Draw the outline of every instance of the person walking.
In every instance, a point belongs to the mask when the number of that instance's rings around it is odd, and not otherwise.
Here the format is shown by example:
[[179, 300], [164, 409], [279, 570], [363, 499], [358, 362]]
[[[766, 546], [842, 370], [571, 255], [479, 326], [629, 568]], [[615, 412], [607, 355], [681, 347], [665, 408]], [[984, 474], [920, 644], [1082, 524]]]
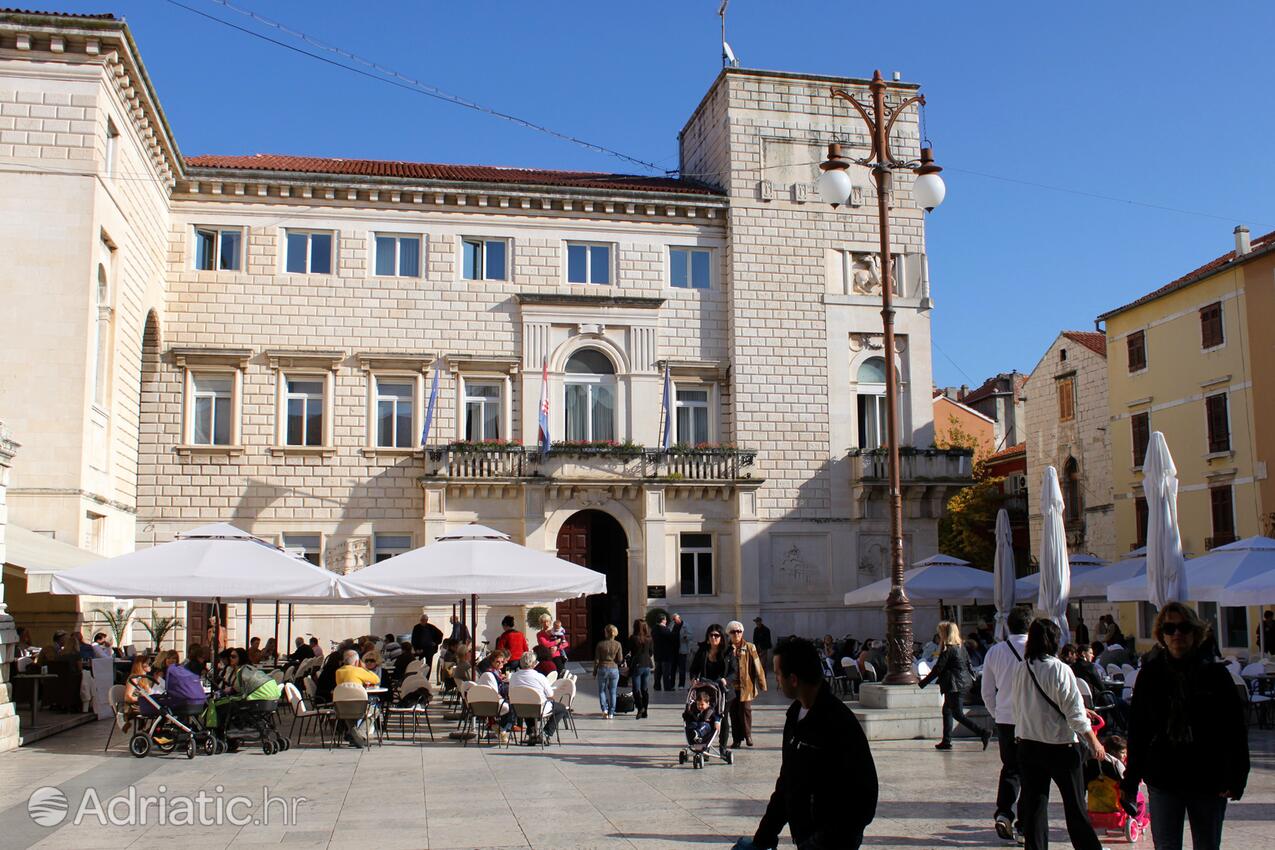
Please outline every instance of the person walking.
[[1040, 618], [1030, 623], [1023, 662], [1015, 671], [1011, 686], [1015, 731], [1017, 735], [1021, 786], [1019, 812], [1027, 850], [1045, 850], [1048, 846], [1047, 806], [1051, 781], [1058, 787], [1063, 804], [1067, 829], [1072, 845], [1077, 850], [1103, 850], [1087, 815], [1081, 751], [1076, 747], [1078, 735], [1089, 747], [1088, 756], [1101, 762], [1105, 757], [1105, 749], [1093, 731], [1073, 672], [1057, 658], [1060, 636], [1060, 628], [1050, 620]]
[[752, 736], [752, 702], [758, 694], [767, 691], [765, 671], [756, 647], [744, 639], [744, 625], [738, 621], [732, 621], [726, 626], [730, 644], [728, 649], [734, 655], [738, 681], [734, 696], [729, 704], [733, 734], [732, 748], [738, 748], [745, 743], [750, 747], [754, 746]]
[[433, 658], [442, 642], [443, 635], [440, 629], [429, 622], [429, 616], [422, 613], [417, 624], [413, 627], [411, 635], [411, 644], [416, 655], [423, 659], [425, 669], [427, 673], [432, 664]]
[[629, 641], [630, 668], [631, 672], [636, 719], [646, 719], [651, 696], [649, 690], [653, 664], [653, 640], [649, 626], [644, 619], [639, 618], [633, 622], [633, 631]]
[[674, 630], [669, 624], [668, 615], [660, 614], [653, 631], [655, 671], [654, 690], [673, 690], [673, 668], [675, 664], [678, 644]]
[[1228, 800], [1240, 800], [1247, 784], [1250, 762], [1244, 707], [1226, 666], [1211, 662], [1201, 650], [1205, 627], [1194, 610], [1180, 602], [1170, 602], [1158, 613], [1152, 630], [1159, 649], [1148, 658], [1138, 674], [1130, 708], [1127, 767], [1122, 788], [1125, 799], [1135, 800], [1139, 781], [1145, 780], [1148, 786], [1152, 836], [1156, 850], [1181, 850], [1185, 818], [1189, 820], [1195, 850], [1220, 849], [1222, 829]]
[[865, 829], [874, 818], [878, 797], [878, 780], [871, 749], [859, 722], [849, 707], [833, 693], [825, 681], [819, 655], [812, 642], [799, 638], [783, 638], [774, 649], [773, 672], [783, 694], [794, 701], [786, 713], [780, 774], [762, 819], [752, 838], [741, 838], [735, 845], [736, 850], [773, 850], [786, 823], [796, 846], [802, 850], [856, 850], [862, 846]]
[[686, 688], [686, 683], [689, 660], [695, 648], [695, 643], [690, 629], [681, 618], [680, 614], [674, 614], [674, 621], [678, 629], [678, 651], [676, 667], [677, 673], [677, 688], [682, 689]]
[[600, 706], [604, 719], [612, 719], [615, 715], [617, 691], [619, 679], [619, 667], [623, 659], [624, 651], [617, 639], [618, 629], [613, 625], [608, 624], [603, 629], [604, 639], [596, 645], [594, 656], [594, 674], [598, 681]]
[[[737, 670], [735, 666], [735, 656], [726, 646], [725, 631], [720, 624], [711, 624], [706, 631], [704, 643], [700, 645], [690, 665], [691, 684], [695, 685], [702, 681], [713, 683], [722, 690], [728, 705], [737, 681]], [[728, 711], [722, 718], [719, 734], [719, 751], [724, 758], [727, 748], [727, 740], [730, 735], [732, 721]]]
[[762, 616], [756, 616], [754, 620], [754, 628], [752, 636], [752, 642], [756, 648], [761, 659], [763, 670], [771, 670], [771, 652], [774, 645], [771, 630], [764, 624]]
[[994, 644], [988, 651], [982, 673], [981, 694], [986, 708], [996, 727], [999, 754], [1001, 762], [994, 819], [996, 833], [1001, 839], [1014, 840], [1016, 830], [1021, 834], [1021, 823], [1014, 817], [1019, 794], [1020, 779], [1013, 711], [1012, 686], [1014, 675], [1023, 661], [1031, 617], [1026, 609], [1016, 606], [1009, 614], [1007, 620], [1008, 636], [1006, 640]]
[[966, 716], [963, 709], [964, 693], [972, 686], [974, 678], [969, 656], [963, 644], [958, 626], [954, 622], [944, 621], [938, 625], [938, 634], [941, 652], [934, 667], [918, 684], [923, 689], [937, 678], [944, 700], [942, 714], [942, 740], [934, 747], [939, 750], [952, 750], [951, 736], [957, 722], [978, 736], [984, 749], [989, 745], [991, 732], [977, 725]]

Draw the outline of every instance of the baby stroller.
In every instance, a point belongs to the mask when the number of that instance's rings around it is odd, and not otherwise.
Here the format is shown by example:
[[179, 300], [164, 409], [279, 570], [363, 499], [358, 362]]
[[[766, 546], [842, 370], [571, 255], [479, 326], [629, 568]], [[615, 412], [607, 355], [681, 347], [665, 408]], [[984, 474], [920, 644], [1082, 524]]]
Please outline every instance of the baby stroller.
[[[1111, 833], [1122, 833], [1127, 842], [1136, 843], [1149, 828], [1150, 822], [1146, 798], [1140, 787], [1137, 796], [1137, 815], [1130, 816], [1123, 808], [1121, 781], [1124, 772], [1119, 765], [1099, 764], [1097, 770], [1086, 768], [1088, 818], [1095, 831]], [[1100, 722], [1094, 724], [1095, 731], [1102, 729], [1104, 724]]]
[[[717, 683], [706, 681], [693, 681], [687, 692], [684, 715], [687, 746], [679, 751], [679, 763], [684, 765], [689, 761], [695, 769], [701, 769], [708, 759], [718, 757], [728, 764], [733, 763], [733, 755], [730, 750], [721, 751], [719, 747], [720, 756], [715, 756], [713, 748], [718, 745], [720, 734], [720, 722], [726, 711], [726, 696], [724, 691]], [[717, 722], [713, 723], [701, 719], [697, 702], [701, 694], [708, 695], [708, 703]]]
[[[184, 752], [188, 759], [193, 759], [197, 750], [210, 755], [218, 751], [216, 735], [202, 725], [200, 718], [206, 708], [206, 702], [174, 701], [165, 699], [166, 694], [152, 695], [137, 688], [139, 715], [147, 720], [129, 740], [129, 751], [135, 757], [144, 758], [153, 751], [163, 753]], [[131, 679], [136, 686], [139, 676]]]
[[280, 734], [276, 725], [276, 716], [281, 692], [277, 682], [254, 668], [244, 666], [236, 677], [236, 685], [245, 696], [236, 695], [217, 699], [209, 706], [208, 725], [215, 725], [227, 751], [236, 753], [244, 743], [260, 745], [264, 754], [271, 755], [291, 748], [289, 737]]

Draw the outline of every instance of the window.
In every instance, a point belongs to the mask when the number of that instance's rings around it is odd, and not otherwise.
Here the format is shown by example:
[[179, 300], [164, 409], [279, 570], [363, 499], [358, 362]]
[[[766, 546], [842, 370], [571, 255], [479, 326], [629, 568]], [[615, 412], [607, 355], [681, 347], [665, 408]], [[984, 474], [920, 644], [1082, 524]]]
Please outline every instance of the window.
[[376, 234], [375, 239], [375, 275], [385, 277], [419, 277], [421, 268], [421, 237], [412, 235]]
[[1144, 496], [1137, 496], [1134, 498], [1135, 516], [1135, 531], [1136, 535], [1135, 544], [1135, 548], [1145, 546], [1147, 542], [1147, 532], [1149, 520], [1148, 504]]
[[857, 403], [859, 438], [859, 447], [863, 449], [876, 449], [886, 444], [888, 432], [886, 397], [886, 369], [884, 357], [872, 357], [863, 362], [857, 374]]
[[1064, 348], [1059, 350], [1059, 362], [1066, 362], [1068, 357], [1067, 349]]
[[306, 561], [316, 566], [322, 566], [322, 538], [320, 534], [305, 534], [283, 533], [283, 545], [286, 550], [302, 555]]
[[1069, 421], [1075, 418], [1074, 380], [1071, 376], [1057, 381], [1059, 409], [1059, 421]]
[[376, 446], [384, 448], [410, 448], [414, 446], [413, 412], [414, 408], [414, 384], [410, 379], [378, 378], [376, 380]]
[[1228, 607], [1221, 607], [1221, 627], [1222, 645], [1228, 647], [1247, 647], [1249, 643], [1248, 611], [1246, 607]]
[[565, 398], [565, 439], [572, 441], [610, 441], [616, 439], [615, 414], [616, 382], [612, 362], [596, 349], [582, 349], [572, 356], [566, 365]]
[[107, 407], [107, 392], [110, 375], [111, 356], [113, 345], [111, 332], [113, 309], [111, 305], [112, 300], [108, 267], [114, 269], [114, 248], [103, 238], [100, 243], [101, 259], [97, 267], [96, 310], [93, 319], [93, 350], [94, 354], [93, 369], [94, 403], [103, 408]]
[[675, 247], [670, 249], [670, 280], [671, 286], [679, 288], [706, 289], [710, 287], [710, 263], [711, 255], [708, 250]]
[[238, 229], [225, 229], [197, 227], [195, 231], [195, 270], [239, 270], [242, 239], [242, 231]]
[[713, 594], [713, 562], [712, 539], [711, 534], [693, 533], [680, 534], [680, 568], [681, 594], [685, 596]]
[[324, 380], [318, 377], [313, 378], [286, 378], [286, 421], [285, 444], [291, 446], [322, 446], [324, 442]]
[[606, 244], [586, 243], [572, 243], [567, 245], [567, 279], [569, 283], [606, 285], [611, 283], [611, 246]]
[[380, 562], [396, 555], [410, 551], [412, 547], [412, 538], [410, 534], [378, 534], [374, 534], [373, 558], [374, 562]]
[[501, 419], [502, 397], [501, 384], [473, 382], [466, 381], [464, 391], [464, 439], [471, 441], [494, 440], [501, 437]]
[[1209, 453], [1229, 452], [1231, 448], [1227, 394], [1221, 393], [1205, 397], [1208, 440], [1208, 449]]
[[1074, 457], [1069, 457], [1063, 468], [1063, 487], [1065, 522], [1070, 523], [1076, 523], [1081, 521], [1083, 517], [1083, 509], [1082, 486], [1078, 464]]
[[1138, 412], [1130, 417], [1133, 455], [1133, 464], [1135, 468], [1143, 466], [1149, 442], [1150, 431], [1149, 424], [1149, 412]]
[[226, 373], [196, 374], [192, 375], [193, 385], [192, 440], [193, 445], [230, 445], [232, 441], [232, 418], [234, 378]]
[[1127, 338], [1128, 366], [1128, 371], [1132, 373], [1143, 370], [1147, 367], [1145, 332], [1141, 330], [1129, 334]]
[[1210, 548], [1228, 544], [1235, 541], [1235, 526], [1233, 504], [1233, 488], [1229, 484], [1209, 488], [1212, 526], [1212, 537], [1210, 541]]
[[305, 274], [330, 274], [332, 270], [333, 233], [329, 232], [319, 232], [286, 230], [286, 261], [285, 268], [288, 273]]
[[466, 280], [507, 280], [506, 260], [507, 254], [507, 241], [499, 239], [464, 239], [462, 245], [463, 252], [462, 277]]
[[706, 388], [700, 389], [687, 389], [677, 388], [675, 394], [675, 442], [682, 445], [696, 446], [710, 441], [709, 412], [710, 390]]
[[105, 173], [109, 176], [113, 176], [116, 170], [120, 133], [112, 118], [108, 117], [106, 125], [104, 159]]
[[1201, 325], [1202, 348], [1207, 349], [1219, 346], [1224, 343], [1222, 308], [1220, 301], [1201, 308], [1199, 312]]

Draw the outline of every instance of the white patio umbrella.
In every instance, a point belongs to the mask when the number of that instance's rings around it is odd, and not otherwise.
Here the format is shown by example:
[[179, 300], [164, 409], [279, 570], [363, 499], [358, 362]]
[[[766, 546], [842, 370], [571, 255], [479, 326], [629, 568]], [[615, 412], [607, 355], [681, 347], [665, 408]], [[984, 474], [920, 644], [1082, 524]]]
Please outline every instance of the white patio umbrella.
[[[1183, 600], [1216, 602], [1221, 605], [1261, 605], [1275, 597], [1263, 592], [1262, 588], [1275, 583], [1275, 540], [1259, 536], [1244, 539], [1215, 549], [1207, 554], [1186, 562]], [[1110, 601], [1151, 601], [1152, 588], [1148, 576], [1128, 580], [1112, 585], [1108, 593]]]
[[1103, 567], [1083, 570], [1073, 567], [1070, 596], [1074, 599], [1096, 599], [1107, 600], [1109, 588], [1114, 584], [1134, 578], [1145, 577], [1146, 569], [1146, 555], [1134, 555]]
[[[986, 604], [994, 600], [994, 577], [991, 572], [967, 566], [966, 562], [929, 564], [914, 567], [904, 572], [904, 591], [913, 604], [929, 605], [934, 604]], [[845, 594], [844, 604], [849, 607], [879, 607], [884, 604], [891, 589], [891, 580], [887, 578], [864, 586]]]
[[[1069, 598], [1075, 600], [1082, 598], [1082, 594], [1078, 592], [1078, 582], [1083, 578], [1107, 566], [1106, 562], [1091, 555], [1075, 555], [1068, 559], [1070, 570], [1071, 586]], [[1016, 595], [1020, 598], [1025, 599], [1038, 596], [1040, 583], [1040, 572], [1028, 575], [1016, 581]], [[1102, 593], [1096, 595], [1104, 599], [1106, 586], [1103, 585]]]
[[1063, 519], [1064, 505], [1055, 467], [1047, 466], [1043, 475], [1041, 508], [1042, 512], [1042, 538], [1039, 556], [1040, 570], [1040, 583], [1037, 606], [1060, 627], [1062, 644], [1070, 641], [1070, 634], [1067, 619], [1067, 605], [1070, 592], [1070, 572]]
[[1149, 601], [1158, 609], [1171, 601], [1187, 600], [1185, 562], [1182, 553], [1177, 511], [1178, 482], [1175, 467], [1162, 432], [1156, 431], [1151, 434], [1143, 465], [1143, 485], [1147, 507], [1147, 581], [1149, 589]]
[[484, 526], [471, 524], [455, 532], [440, 536], [435, 542], [369, 566], [339, 580], [345, 594], [354, 598], [408, 597], [423, 604], [441, 604], [476, 595], [489, 604], [520, 604], [557, 601], [607, 591], [605, 575], [547, 553], [513, 543], [508, 535]]
[[1015, 603], [1016, 592], [1015, 567], [1012, 543], [1012, 535], [1007, 511], [1003, 508], [998, 511], [995, 528], [994, 584], [995, 622], [995, 638], [1003, 641], [1008, 635], [1006, 620]]

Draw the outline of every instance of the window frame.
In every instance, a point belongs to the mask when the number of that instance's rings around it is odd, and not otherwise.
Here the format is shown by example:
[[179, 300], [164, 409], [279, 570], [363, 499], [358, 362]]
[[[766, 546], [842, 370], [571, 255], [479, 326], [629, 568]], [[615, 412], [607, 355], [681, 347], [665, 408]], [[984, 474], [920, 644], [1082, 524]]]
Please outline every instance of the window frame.
[[[222, 372], [198, 369], [192, 372], [192, 383], [191, 396], [193, 407], [191, 414], [191, 445], [210, 447], [233, 445], [235, 382], [233, 375]], [[208, 441], [198, 441], [200, 426], [199, 403], [201, 399], [211, 399], [209, 410], [210, 419], [207, 431], [209, 435]], [[229, 386], [224, 396], [224, 405], [220, 403], [223, 397], [219, 391], [200, 390], [200, 379], [228, 382]], [[226, 418], [226, 442], [220, 442], [216, 440], [218, 412], [224, 408]]]
[[[666, 257], [668, 288], [690, 291], [706, 291], [714, 289], [715, 273], [715, 251], [710, 248], [692, 245], [669, 245]], [[674, 253], [682, 252], [686, 254], [687, 272], [687, 285], [679, 285], [674, 282], [673, 268], [674, 264]], [[707, 256], [708, 266], [706, 274], [707, 279], [702, 286], [696, 286], [694, 282], [694, 254], [702, 254]]]
[[[713, 597], [718, 595], [717, 561], [715, 557], [716, 539], [713, 533], [705, 531], [685, 531], [678, 533], [677, 545], [678, 557], [678, 581], [679, 595], [683, 597]], [[692, 555], [692, 565], [693, 588], [691, 592], [687, 592], [685, 580], [683, 576], [683, 555]], [[701, 567], [700, 560], [706, 554], [708, 558], [708, 571], [710, 587], [707, 592], [703, 592], [700, 587]], [[704, 537], [708, 539], [708, 546], [691, 546], [686, 543], [687, 537]]]
[[[1218, 606], [1218, 621], [1214, 632], [1220, 639], [1219, 646], [1227, 648], [1249, 648], [1250, 636], [1253, 632], [1247, 606]], [[1233, 630], [1229, 625], [1232, 616], [1242, 617], [1242, 624]], [[1230, 638], [1232, 634], [1243, 635], [1239, 642], [1231, 643]]]
[[[563, 364], [561, 392], [562, 408], [562, 439], [569, 441], [602, 442], [624, 442], [621, 402], [621, 385], [615, 361], [608, 353], [596, 347], [584, 346], [571, 352]], [[583, 386], [587, 388], [585, 410], [586, 418], [585, 437], [572, 436], [568, 417], [571, 407], [566, 398], [572, 386]], [[611, 412], [612, 435], [603, 437], [597, 435], [594, 428], [595, 388], [605, 387], [611, 391]], [[608, 373], [571, 372], [567, 369], [572, 359], [586, 351], [594, 351], [611, 365], [612, 371]]]
[[[1130, 415], [1130, 429], [1133, 469], [1141, 469], [1145, 462], [1146, 453], [1149, 447], [1149, 442], [1151, 431], [1150, 420], [1150, 411], [1139, 411]], [[1143, 432], [1139, 435], [1138, 422], [1144, 423]], [[1141, 452], [1139, 455], [1139, 445], [1141, 441]]]
[[[370, 249], [371, 261], [369, 277], [383, 278], [418, 279], [423, 278], [426, 264], [425, 252], [426, 248], [426, 240], [423, 234], [410, 232], [372, 231]], [[417, 271], [413, 274], [404, 274], [401, 267], [402, 263], [401, 244], [405, 239], [417, 242]], [[379, 244], [381, 239], [392, 239], [394, 243], [393, 272], [389, 274], [378, 273], [378, 265], [380, 248]]]
[[[247, 242], [244, 227], [209, 224], [201, 225], [191, 225], [191, 270], [203, 272], [242, 272], [246, 265], [245, 251]], [[234, 233], [238, 239], [238, 247], [236, 253], [236, 265], [229, 267], [222, 267], [221, 262], [223, 236], [228, 233]], [[199, 245], [201, 232], [213, 234], [214, 239], [212, 252], [213, 268], [206, 268], [199, 266]]]
[[[339, 252], [339, 232], [333, 229], [311, 228], [297, 228], [285, 227], [283, 231], [283, 249], [280, 253], [282, 260], [282, 273], [292, 275], [314, 275], [331, 276], [337, 274], [337, 256]], [[312, 262], [314, 254], [312, 246], [312, 237], [317, 235], [330, 237], [329, 254], [329, 267], [327, 271], [314, 271]], [[293, 271], [289, 269], [290, 249], [290, 238], [294, 235], [306, 235], [305, 269], [301, 271]]]
[[[462, 378], [461, 396], [460, 439], [477, 442], [504, 439], [509, 429], [506, 414], [506, 404], [509, 387], [507, 378], [474, 376], [465, 374]], [[484, 409], [490, 405], [496, 407], [496, 435], [487, 435], [485, 414], [481, 422], [482, 436], [476, 438], [469, 435], [469, 416], [471, 403], [481, 404]], [[498, 390], [496, 398], [471, 395], [471, 388], [476, 386], [487, 387], [494, 387]]]
[[[275, 443], [271, 448], [272, 453], [318, 454], [329, 455], [335, 453], [333, 438], [334, 432], [334, 414], [335, 374], [333, 370], [311, 365], [295, 365], [281, 364], [276, 367], [276, 416]], [[322, 440], [320, 444], [293, 444], [288, 442], [288, 381], [321, 381], [323, 388], [323, 407]]]
[[[183, 394], [180, 444], [176, 447], [179, 454], [199, 453], [204, 454], [236, 454], [242, 452], [242, 410], [244, 366], [221, 362], [222, 358], [212, 355], [209, 360], [203, 360], [194, 355], [181, 355], [178, 362], [183, 369]], [[230, 377], [231, 383], [229, 443], [194, 443], [196, 411], [195, 375], [215, 377]]]
[[[1075, 375], [1068, 375], [1056, 379], [1058, 402], [1058, 414], [1060, 422], [1074, 421], [1076, 417]], [[1066, 393], [1062, 390], [1066, 386]]]
[[1149, 522], [1149, 506], [1144, 495], [1135, 495], [1133, 499], [1135, 518], [1135, 548], [1146, 546]]
[[[717, 400], [717, 384], [710, 382], [702, 381], [672, 380], [672, 414], [674, 418], [672, 431], [673, 443], [693, 448], [702, 443], [713, 443], [717, 441], [717, 418], [714, 414]], [[706, 432], [704, 440], [682, 440], [680, 433], [680, 418], [679, 411], [683, 409], [700, 409], [705, 409], [705, 428]], [[681, 391], [694, 392], [704, 392], [706, 397], [703, 402], [684, 402], [677, 396]], [[693, 415], [690, 428], [694, 429]]]
[[[326, 537], [322, 532], [314, 531], [285, 531], [280, 534], [280, 546], [286, 550], [290, 549], [303, 548], [307, 550], [303, 557], [308, 562], [322, 569], [324, 568], [324, 561]], [[311, 554], [308, 547], [298, 546], [294, 543], [289, 542], [290, 537], [294, 539], [303, 537], [316, 539], [318, 543], [318, 549]], [[308, 556], [313, 553], [318, 561], [312, 561]]]
[[[1237, 534], [1236, 524], [1234, 487], [1232, 483], [1225, 483], [1208, 487], [1210, 503], [1210, 520], [1211, 538], [1216, 540], [1222, 537], [1230, 537], [1235, 538]], [[1225, 508], [1225, 519], [1222, 528], [1219, 528], [1218, 520], [1221, 506]], [[1225, 505], [1222, 504], [1223, 500], [1218, 497], [1225, 493]]]
[[[1127, 360], [1127, 373], [1134, 374], [1145, 371], [1148, 367], [1147, 346], [1145, 329], [1140, 329], [1129, 334], [1126, 338]], [[1139, 359], [1135, 362], [1134, 351], [1138, 353]]]
[[[378, 370], [370, 373], [368, 390], [369, 396], [367, 448], [375, 452], [411, 452], [420, 448], [417, 444], [422, 423], [420, 412], [422, 400], [423, 378], [419, 372], [385, 371]], [[380, 388], [382, 381], [387, 383], [408, 384], [413, 392], [409, 401], [411, 418], [408, 446], [380, 444], [380, 427], [379, 408], [383, 397]], [[394, 419], [396, 432], [398, 419], [397, 414]], [[384, 396], [398, 400], [399, 396]]]
[[[583, 240], [568, 240], [564, 242], [563, 257], [563, 278], [568, 285], [579, 286], [617, 286], [616, 274], [618, 254], [616, 242], [587, 241]], [[586, 249], [586, 281], [571, 281], [570, 260], [570, 254], [573, 247]], [[608, 279], [604, 281], [598, 281], [594, 279], [593, 248], [604, 248], [608, 251], [607, 268]]]
[[[1200, 307], [1198, 313], [1200, 322], [1201, 338], [1201, 351], [1211, 351], [1223, 347], [1226, 343], [1226, 337], [1224, 324], [1225, 314], [1222, 302], [1218, 301]], [[1216, 329], [1216, 340], [1210, 343], [1210, 331]], [[1215, 327], [1214, 322], [1212, 312], [1216, 312]]]
[[[415, 548], [414, 541], [414, 535], [410, 532], [385, 531], [387, 532], [374, 532], [372, 536], [371, 555], [371, 563], [378, 563], [396, 555], [411, 551]], [[382, 546], [380, 542], [382, 538], [406, 538], [407, 546]], [[382, 553], [387, 553], [385, 558], [381, 558]]]
[[[512, 280], [512, 256], [513, 246], [510, 237], [460, 236], [460, 245], [459, 262], [457, 263], [459, 280], [477, 283], [486, 282], [495, 282], [506, 283]], [[500, 243], [504, 249], [504, 263], [503, 276], [499, 278], [488, 276], [488, 246], [492, 243]], [[465, 273], [465, 253], [467, 245], [478, 245], [481, 250], [480, 262], [482, 267], [480, 275], [473, 277], [467, 277]]]
[[[1232, 453], [1232, 438], [1229, 410], [1229, 391], [1218, 392], [1204, 396], [1207, 452], [1212, 456]], [[1221, 433], [1215, 432], [1215, 428], [1220, 429]]]

